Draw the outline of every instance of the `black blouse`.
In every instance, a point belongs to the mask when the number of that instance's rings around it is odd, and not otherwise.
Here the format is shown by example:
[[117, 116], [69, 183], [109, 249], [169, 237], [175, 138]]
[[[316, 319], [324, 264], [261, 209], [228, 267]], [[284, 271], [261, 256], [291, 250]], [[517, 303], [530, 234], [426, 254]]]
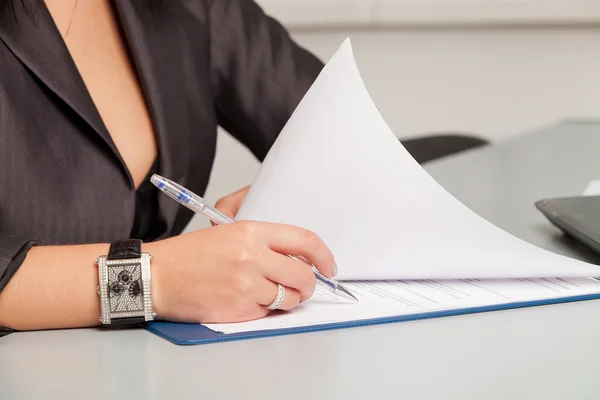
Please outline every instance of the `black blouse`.
[[130, 238], [140, 239], [145, 242], [149, 242], [163, 235], [164, 225], [160, 224], [158, 220], [158, 196], [159, 192], [150, 180], [153, 174], [158, 174], [158, 158], [153, 164], [148, 174], [136, 191], [136, 203], [133, 226]]

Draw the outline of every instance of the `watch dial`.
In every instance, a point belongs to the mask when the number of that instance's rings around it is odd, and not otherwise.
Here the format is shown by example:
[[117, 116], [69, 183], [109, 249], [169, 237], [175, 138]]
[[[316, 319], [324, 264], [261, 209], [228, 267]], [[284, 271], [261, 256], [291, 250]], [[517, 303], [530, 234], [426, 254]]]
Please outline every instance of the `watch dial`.
[[142, 292], [141, 285], [141, 265], [138, 263], [134, 264], [108, 266], [108, 284], [111, 308], [111, 312], [130, 312], [143, 310]]

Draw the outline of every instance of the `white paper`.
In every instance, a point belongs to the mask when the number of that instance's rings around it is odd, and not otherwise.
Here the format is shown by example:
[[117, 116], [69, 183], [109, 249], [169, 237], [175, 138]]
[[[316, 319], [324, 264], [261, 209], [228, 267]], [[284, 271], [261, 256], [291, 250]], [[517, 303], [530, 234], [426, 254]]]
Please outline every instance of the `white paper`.
[[262, 319], [240, 323], [205, 325], [210, 329], [227, 334], [241, 332], [289, 328], [334, 323], [357, 321], [366, 319], [392, 317], [420, 313], [488, 306], [591, 294], [600, 292], [600, 282], [590, 278], [573, 278], [567, 279], [545, 278], [523, 278], [504, 280], [466, 280], [446, 281], [424, 280], [364, 282], [355, 282], [347, 283], [348, 288], [359, 297], [359, 303], [347, 303], [320, 289], [311, 299], [291, 311], [276, 313]]
[[310, 229], [319, 235], [333, 252], [339, 268], [338, 279], [343, 280], [380, 279], [435, 279], [600, 276], [599, 267], [549, 252], [519, 239], [498, 228], [467, 208], [435, 181], [408, 153], [383, 120], [363, 84], [354, 60], [350, 42], [348, 38], [328, 63], [300, 103], [266, 157], [236, 218], [286, 223]]
[[584, 190], [583, 193], [584, 196], [591, 196], [600, 195], [600, 180], [593, 180], [588, 183], [588, 184]]

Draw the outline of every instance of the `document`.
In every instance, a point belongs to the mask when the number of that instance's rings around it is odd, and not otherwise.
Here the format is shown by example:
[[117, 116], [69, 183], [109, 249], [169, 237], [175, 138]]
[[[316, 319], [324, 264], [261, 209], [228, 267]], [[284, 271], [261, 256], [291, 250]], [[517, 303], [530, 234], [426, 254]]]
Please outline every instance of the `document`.
[[587, 277], [600, 276], [599, 267], [553, 253], [528, 243], [500, 229], [471, 210], [446, 191], [414, 160], [389, 128], [368, 94], [355, 63], [349, 38], [347, 39], [326, 65], [296, 109], [267, 155], [236, 218], [286, 223], [312, 230], [324, 240], [336, 258], [340, 280], [507, 278], [536, 277]]
[[355, 64], [350, 41], [346, 40], [328, 63], [296, 109], [266, 157], [236, 218], [293, 224], [316, 232], [333, 251], [339, 270], [337, 278], [361, 300], [357, 303], [341, 300], [318, 287], [313, 297], [290, 312], [275, 312], [264, 319], [233, 324], [208, 324], [208, 328], [218, 332], [231, 333], [277, 329], [375, 319], [397, 316], [536, 301], [600, 293], [599, 267], [556, 254], [528, 243], [504, 231], [469, 209], [438, 184], [410, 155], [389, 128], [368, 94]]
[[207, 324], [208, 329], [229, 334], [242, 332], [292, 328], [313, 325], [349, 323], [367, 319], [377, 319], [429, 312], [439, 312], [478, 307], [486, 307], [512, 303], [537, 301], [562, 297], [579, 296], [600, 292], [600, 281], [589, 278], [521, 278], [492, 280], [468, 279], [451, 281], [437, 280], [362, 281], [348, 282], [344, 285], [360, 298], [358, 303], [352, 303], [342, 300], [319, 288], [313, 297], [290, 312], [277, 312], [265, 318], [247, 322], [227, 324]]
[[598, 180], [591, 180], [586, 187], [583, 192], [584, 197], [585, 196], [595, 196], [600, 195], [600, 179]]

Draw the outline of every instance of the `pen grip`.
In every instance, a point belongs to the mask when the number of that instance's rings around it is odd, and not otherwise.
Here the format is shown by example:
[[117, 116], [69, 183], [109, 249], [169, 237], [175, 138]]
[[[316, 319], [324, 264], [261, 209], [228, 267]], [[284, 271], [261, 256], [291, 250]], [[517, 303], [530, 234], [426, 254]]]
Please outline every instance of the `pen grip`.
[[336, 290], [337, 286], [336, 282], [326, 277], [320, 273], [320, 272], [314, 265], [307, 262], [298, 258], [298, 257], [290, 255], [291, 258], [304, 263], [310, 265], [318, 281], [319, 281], [329, 287], [332, 290]]
[[234, 220], [215, 208], [203, 205], [202, 210], [203, 213], [207, 216], [213, 221], [218, 224], [226, 224], [235, 222], [235, 220]]

